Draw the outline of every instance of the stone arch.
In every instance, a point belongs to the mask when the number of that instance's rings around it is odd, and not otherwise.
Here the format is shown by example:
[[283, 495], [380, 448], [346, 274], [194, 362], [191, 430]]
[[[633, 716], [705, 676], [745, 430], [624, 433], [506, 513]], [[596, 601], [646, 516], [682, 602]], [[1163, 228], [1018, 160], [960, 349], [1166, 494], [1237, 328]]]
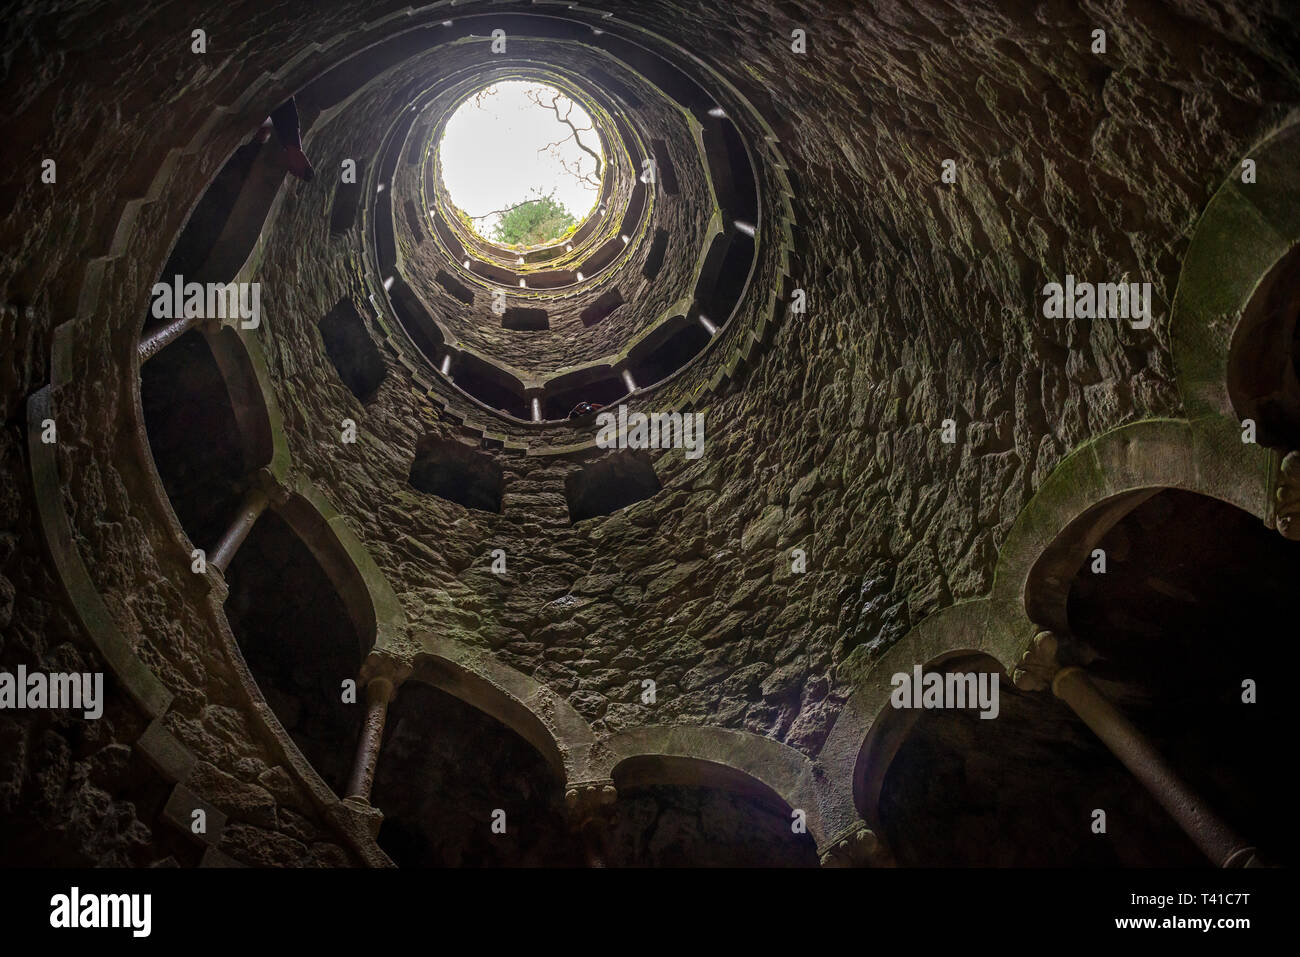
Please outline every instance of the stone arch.
[[587, 768], [597, 738], [586, 721], [571, 705], [542, 683], [478, 650], [425, 632], [414, 636], [419, 648], [412, 657], [411, 679], [431, 684], [491, 716], [531, 744], [550, 764], [566, 787], [572, 782], [590, 780]]
[[383, 738], [378, 750], [370, 802], [383, 815], [376, 841], [399, 867], [580, 865], [582, 848], [574, 838], [565, 808], [563, 772], [529, 740], [476, 704], [420, 678], [427, 666], [418, 669], [388, 706]]
[[[238, 820], [242, 812], [210, 794], [194, 780], [200, 756], [168, 730], [167, 718], [176, 697], [166, 681], [137, 655], [95, 587], [74, 536], [59, 491], [58, 465], [51, 446], [36, 441], [40, 429], [31, 427], [32, 472], [41, 525], [61, 582], [81, 624], [122, 686], [152, 721], [134, 746], [166, 781], [175, 783], [174, 795], [184, 802], [213, 800], [220, 814], [211, 820], [202, 864], [230, 864], [231, 858], [217, 850], [227, 819]], [[139, 413], [138, 378], [132, 377], [124, 384], [131, 387], [137, 417], [134, 432], [138, 454], [129, 465], [140, 470], [138, 482], [152, 493], [145, 500], [174, 543], [175, 585], [193, 597], [201, 616], [212, 627], [220, 653], [249, 700], [250, 730], [271, 761], [290, 770], [294, 788], [301, 788], [308, 801], [330, 820], [347, 846], [369, 866], [389, 865], [351, 808], [340, 802], [299, 750], [264, 699], [241, 656], [223, 610], [226, 588], [218, 575], [189, 575], [189, 543], [166, 499], [152, 462]], [[61, 349], [55, 349], [51, 384], [33, 396], [28, 409], [35, 423], [58, 414], [52, 400], [56, 387], [73, 380]], [[72, 334], [73, 322], [59, 326], [56, 336], [63, 339]]]
[[[265, 357], [255, 336], [229, 325], [188, 332], [144, 365], [137, 363], [137, 375], [131, 378], [131, 401], [142, 466], [159, 489], [163, 507], [187, 554], [192, 546], [210, 547], [215, 527], [211, 522], [199, 522], [201, 529], [186, 526], [189, 510], [173, 500], [164, 490], [169, 487], [157, 458], [157, 429], [167, 430], [175, 396], [164, 396], [153, 404], [162, 410], [161, 422], [157, 412], [150, 416], [150, 382], [159, 383], [152, 388], [191, 388], [182, 384], [197, 378], [186, 370], [196, 362], [209, 370], [206, 393], [190, 390], [192, 402], [216, 401], [228, 412], [216, 426], [230, 431], [215, 437], [228, 444], [233, 458], [222, 474], [233, 483], [244, 482], [261, 469], [278, 481], [287, 474], [290, 457], [282, 419], [270, 382]], [[173, 439], [185, 446], [211, 441], [214, 437], [182, 418], [172, 422]], [[235, 499], [226, 496], [225, 508], [233, 508]]]
[[[197, 331], [189, 331], [142, 368], [138, 387], [139, 407], [146, 459], [164, 491], [163, 497], [190, 542], [209, 549], [237, 507], [240, 483], [267, 463], [265, 417], [258, 414], [255, 389], [249, 386], [245, 363], [238, 362], [238, 347], [223, 336], [214, 340]], [[220, 350], [224, 361], [216, 359]]]
[[[1045, 626], [1064, 621], [1069, 579], [1061, 571], [1072, 561], [1071, 573], [1105, 531], [1148, 496], [1165, 488], [1177, 488], [1224, 500], [1268, 522], [1272, 514], [1271, 488], [1277, 467], [1276, 454], [1257, 445], [1242, 443], [1235, 425], [1221, 419], [1192, 422], [1162, 419], [1141, 421], [1111, 430], [1091, 440], [1060, 462], [1019, 515], [999, 553], [990, 602], [1012, 616], [1013, 627], [1004, 630], [991, 651], [1006, 668], [1013, 669], [1037, 624]], [[1077, 535], [1063, 543], [1061, 531], [1071, 528]]]
[[857, 676], [854, 693], [838, 716], [816, 761], [826, 776], [825, 824], [834, 835], [850, 831], [863, 820], [873, 826], [878, 822], [874, 802], [888, 767], [873, 767], [866, 763], [884, 754], [892, 758], [891, 740], [872, 747], [873, 729], [889, 709], [893, 674], [910, 671], [916, 663], [935, 663], [963, 655], [981, 655], [997, 660], [990, 650], [996, 643], [995, 634], [1006, 625], [987, 598], [946, 607], [923, 620]]
[[617, 781], [621, 774], [646, 775], [660, 772], [665, 780], [691, 780], [705, 786], [770, 796], [792, 809], [806, 810], [809, 831], [821, 845], [824, 832], [821, 822], [821, 804], [811, 760], [778, 741], [741, 731], [711, 727], [677, 726], [650, 726], [630, 730], [602, 739], [599, 776]]
[[212, 355], [222, 375], [239, 430], [240, 442], [244, 450], [245, 465], [250, 470], [271, 465], [277, 451], [270, 410], [274, 405], [273, 394], [259, 376], [250, 350], [244, 338], [232, 327], [224, 326], [206, 336]]
[[[826, 838], [820, 815], [820, 797], [811, 760], [775, 740], [743, 732], [711, 727], [651, 726], [622, 732], [602, 740], [602, 768], [618, 791], [609, 835], [620, 849], [613, 858], [629, 857], [628, 863], [645, 863], [641, 855], [650, 854], [656, 863], [699, 865], [700, 861], [746, 866], [816, 864]], [[639, 823], [648, 808], [654, 809], [656, 824], [653, 844], [646, 844]], [[792, 828], [798, 812], [807, 831]], [[750, 849], [739, 850], [737, 832], [747, 835], [741, 842]], [[707, 828], [715, 825], [722, 830], [710, 837]]]
[[363, 545], [350, 530], [343, 518], [311, 482], [299, 479], [283, 503], [274, 506], [275, 510], [291, 527], [311, 552], [335, 586], [362, 639], [362, 659], [381, 644], [392, 644], [401, 640], [405, 633], [406, 617], [398, 597]]
[[683, 315], [671, 317], [656, 327], [628, 351], [628, 367], [636, 383], [648, 386], [655, 384], [672, 375], [693, 359], [708, 343], [712, 335], [701, 322]]
[[[1259, 446], [1243, 444], [1234, 423], [1221, 419], [1196, 422], [1163, 418], [1132, 423], [1101, 434], [1063, 459], [1020, 513], [1000, 551], [990, 596], [949, 606], [925, 618], [855, 678], [855, 691], [837, 718], [817, 761], [827, 774], [826, 822], [832, 833], [853, 827], [862, 806], [875, 810], [857, 798], [873, 771], [859, 766], [867, 740], [890, 696], [892, 675], [919, 662], [935, 661], [960, 652], [986, 654], [1011, 674], [1036, 631], [1048, 621], [1063, 620], [1070, 579], [1060, 571], [1076, 558], [1075, 569], [1105, 531], [1142, 501], [1166, 488], [1181, 488], [1225, 501], [1267, 521], [1272, 512], [1271, 493], [1277, 455]], [[1073, 525], [1076, 536], [1063, 542], [1060, 534]]]
[[[853, 771], [854, 803], [864, 820], [874, 829], [880, 829], [879, 800], [885, 777], [893, 759], [922, 712], [918, 709], [894, 709], [887, 698], [865, 734]], [[925, 672], [980, 671], [1007, 674], [996, 659], [984, 652], [965, 650], [949, 650], [928, 661], [916, 661]], [[887, 677], [891, 679], [896, 672], [891, 672]]]
[[1297, 244], [1267, 271], [1254, 292], [1233, 332], [1227, 364], [1228, 393], [1237, 417], [1244, 423], [1248, 419], [1255, 423], [1257, 442], [1286, 451], [1300, 447], [1300, 280], [1300, 244]]
[[[1286, 722], [1289, 708], [1284, 698], [1252, 691], [1285, 682], [1276, 667], [1287, 655], [1277, 624], [1291, 615], [1295, 580], [1300, 574], [1300, 543], [1290, 541], [1234, 504], [1193, 491], [1167, 487], [1128, 512], [1098, 541], [1109, 562], [1104, 569], [1086, 560], [1069, 573], [1068, 629], [1059, 630], [1057, 662], [1075, 663], [1219, 820], [1273, 863], [1288, 862], [1296, 853], [1289, 809], [1269, 785], [1272, 761], [1271, 730]], [[1025, 661], [1021, 687], [1031, 688], [1040, 657]], [[1202, 850], [1215, 864], [1231, 861], [1232, 855], [1202, 844]], [[1194, 827], [1187, 833], [1204, 838]]]
[[[869, 772], [860, 779], [858, 798], [865, 818], [901, 866], [1127, 866], [1147, 860], [1194, 867], [1199, 861], [1196, 850], [1152, 798], [1079, 717], [1053, 697], [1016, 688], [999, 664], [988, 655], [957, 653], [923, 668], [930, 683], [939, 675], [961, 675], [967, 690], [990, 694], [960, 709], [948, 698], [942, 707], [883, 708], [869, 735], [859, 763]], [[1114, 811], [1106, 833], [1094, 833], [1088, 825], [1096, 807]]]
[[364, 706], [361, 695], [350, 698], [349, 682], [355, 682], [377, 630], [369, 598], [353, 567], [313, 508], [302, 498], [292, 494], [259, 517], [223, 573], [229, 591], [222, 608], [237, 649], [261, 695], [291, 739], [336, 796], [343, 797], [363, 722]]
[[244, 272], [249, 261], [259, 256], [262, 230], [282, 200], [282, 186], [287, 175], [274, 158], [274, 150], [264, 147], [258, 151], [230, 209], [229, 215], [210, 249], [209, 254], [199, 271], [201, 280], [227, 281]]
[[1234, 334], [1258, 288], [1276, 264], [1300, 243], [1300, 208], [1293, 200], [1300, 183], [1300, 123], [1294, 122], [1247, 153], [1257, 166], [1257, 182], [1242, 183], [1242, 166], [1237, 164], [1208, 204], [1200, 218], [1183, 261], [1171, 313], [1171, 347], [1177, 382], [1188, 417], [1221, 416], [1237, 421], [1229, 386], [1229, 361]]

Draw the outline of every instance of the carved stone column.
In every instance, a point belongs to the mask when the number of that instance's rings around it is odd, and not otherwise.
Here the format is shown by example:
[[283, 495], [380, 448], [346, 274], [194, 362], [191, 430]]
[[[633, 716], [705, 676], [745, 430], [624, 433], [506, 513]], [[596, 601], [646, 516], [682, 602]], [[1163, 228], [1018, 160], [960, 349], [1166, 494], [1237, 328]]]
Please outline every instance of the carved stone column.
[[859, 822], [830, 841], [820, 855], [820, 862], [823, 867], [895, 867], [896, 863], [888, 847], [865, 823]]
[[208, 558], [208, 564], [216, 567], [224, 574], [234, 556], [265, 509], [274, 502], [278, 504], [287, 498], [287, 493], [277, 487], [268, 476], [260, 476], [246, 494], [234, 519]]
[[1275, 493], [1276, 499], [1275, 526], [1279, 533], [1291, 541], [1300, 540], [1300, 451], [1291, 451], [1284, 458], [1280, 467], [1278, 483]]
[[1217, 867], [1239, 867], [1257, 864], [1255, 850], [1211, 811], [1160, 755], [1148, 739], [1107, 700], [1078, 665], [1062, 663], [1059, 656], [1060, 644], [1056, 636], [1046, 631], [1038, 634], [1015, 670], [1013, 680], [1021, 690], [1038, 691], [1048, 688], [1074, 711], [1143, 785]]
[[346, 798], [369, 803], [370, 796], [382, 741], [388, 707], [394, 694], [394, 684], [387, 676], [376, 676], [366, 684], [367, 710], [359, 738], [352, 771], [347, 788]]
[[608, 829], [617, 792], [611, 780], [576, 784], [567, 791], [565, 797], [571, 828], [581, 841], [587, 866], [597, 868], [605, 867], [608, 850]]
[[192, 316], [175, 319], [149, 332], [139, 340], [137, 350], [141, 365], [159, 353], [166, 347], [192, 329], [203, 327], [210, 333], [218, 330], [221, 324], [221, 320]]
[[140, 339], [137, 348], [141, 364], [149, 360], [167, 346], [192, 328], [205, 320], [197, 317], [187, 317], [174, 320], [152, 331]]

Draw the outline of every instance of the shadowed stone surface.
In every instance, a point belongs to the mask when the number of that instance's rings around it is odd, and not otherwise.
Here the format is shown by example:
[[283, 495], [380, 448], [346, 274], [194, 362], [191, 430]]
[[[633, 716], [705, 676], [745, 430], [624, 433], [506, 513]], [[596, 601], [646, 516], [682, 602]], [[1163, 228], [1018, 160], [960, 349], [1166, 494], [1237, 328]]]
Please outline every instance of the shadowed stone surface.
[[[661, 491], [626, 508], [570, 525], [565, 483], [598, 455], [564, 448], [591, 440], [592, 427], [510, 423], [479, 407], [372, 320], [377, 283], [365, 254], [373, 196], [337, 196], [343, 158], [371, 171], [389, 124], [411, 101], [434, 56], [396, 67], [334, 111], [303, 114], [316, 181], [284, 180], [250, 276], [262, 284], [260, 344], [295, 474], [322, 489], [397, 593], [411, 625], [493, 654], [556, 692], [601, 734], [652, 724], [710, 724], [768, 736], [815, 757], [851, 690], [850, 676], [935, 610], [989, 593], [998, 550], [1024, 503], [1065, 454], [1104, 430], [1151, 416], [1179, 414], [1166, 321], [1187, 240], [1215, 187], [1300, 107], [1296, 14], [1286, 4], [1145, 2], [1106, 7], [1063, 3], [817, 3], [783, 0], [714, 5], [612, 0], [601, 9], [644, 27], [707, 64], [701, 83], [732, 85], [769, 127], [789, 168], [793, 261], [781, 265], [781, 182], [755, 118], [734, 118], [755, 158], [761, 222], [751, 284], [740, 299], [733, 336], [639, 402], [707, 410], [706, 456], [653, 455]], [[210, 49], [198, 56], [171, 7], [79, 1], [11, 17], [0, 72], [8, 158], [0, 175], [0, 404], [0, 666], [103, 671], [52, 568], [35, 515], [24, 406], [56, 374], [58, 496], [93, 584], [126, 643], [175, 696], [160, 724], [197, 759], [188, 786], [232, 814], [219, 848], [248, 865], [359, 864], [359, 854], [327, 819], [258, 713], [147, 459], [133, 359], [150, 292], [170, 256], [198, 256], [201, 236], [175, 245], [192, 210], [208, 232], [220, 228], [219, 197], [195, 206], [269, 111], [336, 63], [406, 24], [407, 3], [322, 1], [304, 18], [277, 4], [234, 2], [203, 11]], [[61, 713], [0, 714], [0, 849], [17, 863], [194, 864], [204, 849], [161, 817], [172, 784], [136, 746], [151, 718], [111, 683], [104, 719], [86, 723]], [[653, 81], [618, 73], [647, 136], [665, 143], [676, 182], [615, 278], [626, 304], [588, 329], [579, 317], [604, 289], [548, 305], [549, 331], [502, 330], [477, 292], [468, 304], [405, 211], [419, 184], [403, 156], [389, 194], [400, 247], [426, 305], [503, 362], [530, 360], [547, 373], [621, 348], [689, 288], [708, 217], [703, 166], [684, 113], [665, 106]], [[477, 451], [501, 471], [500, 512], [473, 511], [411, 488], [410, 465], [423, 438], [477, 441], [494, 436]], [[1041, 287], [1069, 273], [1084, 280], [1153, 282], [1154, 324], [1043, 319]], [[625, 853], [675, 863], [720, 833], [738, 840], [733, 809], [710, 831], [707, 798], [670, 794], [636, 820], [683, 819], [676, 836], [628, 835]], [[344, 300], [365, 317], [385, 371], [364, 407], [339, 373], [315, 327]], [[899, 757], [897, 815], [934, 761], [945, 765], [925, 789], [969, 774], [950, 765], [952, 750], [983, 746], [953, 718]], [[785, 292], [783, 274], [808, 293], [808, 315], [784, 317], [722, 388], [708, 385]], [[575, 845], [558, 837], [515, 858], [567, 862]], [[226, 437], [191, 420], [192, 441], [216, 457]], [[562, 44], [551, 44], [559, 66], [592, 67]], [[492, 14], [538, 14], [535, 4], [491, 4]], [[791, 54], [789, 31], [808, 30], [809, 54]], [[1105, 56], [1087, 50], [1095, 27], [1110, 37]], [[57, 183], [40, 182], [43, 157], [57, 160]], [[494, 548], [510, 556], [506, 575], [489, 571]], [[945, 158], [957, 160], [957, 183], [938, 179]], [[955, 419], [958, 442], [939, 442], [943, 420]], [[356, 444], [338, 440], [345, 418], [357, 422]], [[807, 572], [791, 572], [792, 548], [807, 552]], [[656, 703], [642, 703], [642, 680], [656, 681]], [[53, 329], [76, 317], [59, 353]], [[434, 857], [469, 861], [470, 850], [451, 848]], [[983, 817], [1002, 826], [1014, 802]], [[463, 2], [456, 17], [490, 8]]]

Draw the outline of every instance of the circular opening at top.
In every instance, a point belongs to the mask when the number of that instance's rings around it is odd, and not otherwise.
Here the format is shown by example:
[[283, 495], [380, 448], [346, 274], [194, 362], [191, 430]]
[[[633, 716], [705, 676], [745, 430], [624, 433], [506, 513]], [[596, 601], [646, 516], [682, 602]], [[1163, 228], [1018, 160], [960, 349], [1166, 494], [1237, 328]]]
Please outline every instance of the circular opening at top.
[[597, 207], [606, 167], [603, 140], [588, 110], [564, 92], [538, 81], [500, 81], [477, 91], [460, 104], [445, 125], [437, 149], [438, 170], [453, 212], [476, 234], [493, 243], [514, 248], [531, 248], [555, 243], [574, 233]]

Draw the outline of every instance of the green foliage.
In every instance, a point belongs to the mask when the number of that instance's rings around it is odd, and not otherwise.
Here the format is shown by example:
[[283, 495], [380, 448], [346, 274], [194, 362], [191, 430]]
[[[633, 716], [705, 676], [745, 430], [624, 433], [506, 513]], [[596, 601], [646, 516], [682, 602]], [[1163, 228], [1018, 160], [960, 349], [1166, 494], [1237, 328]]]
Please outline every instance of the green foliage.
[[518, 246], [532, 246], [552, 242], [562, 238], [576, 228], [577, 221], [562, 203], [556, 200], [553, 194], [540, 195], [540, 190], [535, 190], [539, 195], [535, 198], [525, 200], [509, 209], [492, 228], [492, 239], [500, 244]]

